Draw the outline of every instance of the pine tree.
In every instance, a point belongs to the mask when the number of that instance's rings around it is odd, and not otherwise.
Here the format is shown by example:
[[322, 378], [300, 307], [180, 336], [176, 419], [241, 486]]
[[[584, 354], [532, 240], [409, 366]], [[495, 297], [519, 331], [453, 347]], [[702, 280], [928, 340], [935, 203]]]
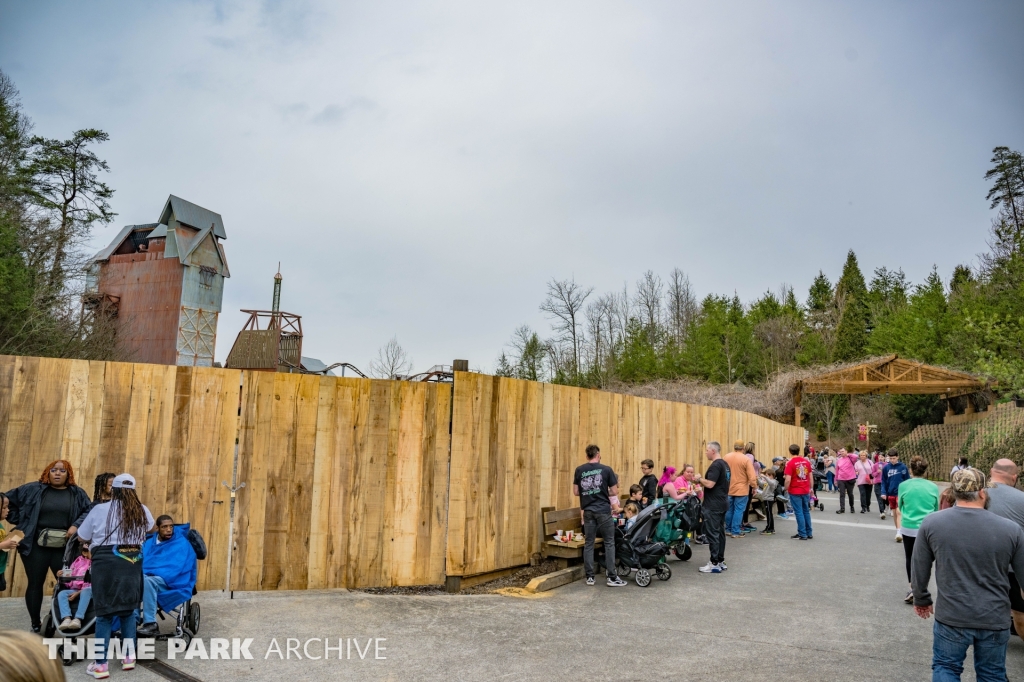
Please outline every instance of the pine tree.
[[839, 361], [851, 361], [863, 358], [868, 339], [868, 325], [867, 288], [854, 251], [850, 249], [841, 277], [837, 283], [835, 296], [842, 306], [842, 312], [837, 329], [837, 336], [833, 359]]

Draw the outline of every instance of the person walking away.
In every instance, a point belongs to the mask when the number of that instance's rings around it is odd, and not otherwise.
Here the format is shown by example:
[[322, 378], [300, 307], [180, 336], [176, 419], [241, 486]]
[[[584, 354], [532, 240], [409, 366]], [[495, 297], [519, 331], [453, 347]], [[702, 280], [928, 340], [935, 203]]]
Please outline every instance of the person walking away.
[[873, 465], [866, 450], [859, 453], [858, 458], [854, 465], [857, 476], [856, 480], [860, 497], [860, 513], [865, 513], [870, 512], [870, 504], [873, 487], [872, 480], [872, 469]]
[[599, 532], [603, 540], [606, 566], [606, 584], [611, 587], [618, 587], [626, 584], [617, 574], [615, 568], [615, 544], [614, 521], [611, 515], [610, 495], [618, 496], [618, 479], [612, 468], [600, 463], [601, 455], [599, 446], [591, 444], [586, 447], [587, 462], [576, 468], [573, 481], [573, 494], [580, 498], [581, 517], [584, 528], [585, 539], [584, 550], [584, 564], [587, 585], [595, 585], [594, 545], [595, 539]]
[[825, 468], [828, 492], [834, 492], [836, 489], [836, 458], [827, 447], [825, 450]]
[[[1016, 524], [1024, 530], [1024, 492], [1016, 488], [1020, 470], [1011, 459], [999, 459], [993, 465], [990, 472], [990, 487], [985, 490], [990, 501], [989, 511]], [[1018, 636], [1024, 639], [1024, 596], [1021, 589], [1021, 581], [1016, 573], [1012, 571], [1008, 574], [1009, 584], [1009, 596], [1012, 618]]]
[[773, 472], [763, 469], [758, 478], [758, 493], [755, 493], [761, 502], [766, 516], [766, 524], [765, 529], [759, 534], [766, 535], [773, 535], [775, 531], [773, 509], [775, 498], [775, 494], [778, 484]]
[[887, 454], [889, 463], [883, 468], [883, 486], [889, 508], [893, 511], [893, 518], [896, 529], [895, 542], [902, 542], [903, 537], [900, 532], [900, 512], [898, 506], [898, 490], [902, 483], [910, 479], [910, 473], [906, 465], [900, 462], [898, 450], [890, 449]]
[[969, 467], [969, 460], [965, 457], [961, 457], [956, 465], [952, 468], [950, 473], [950, 477], [958, 471], [968, 469]]
[[854, 512], [854, 496], [853, 491], [856, 484], [857, 474], [855, 466], [858, 458], [855, 454], [849, 453], [844, 449], [839, 449], [836, 461], [836, 478], [838, 486], [840, 509], [835, 512], [839, 514], [845, 514], [846, 499], [849, 498], [850, 512]]
[[[925, 620], [934, 614], [932, 676], [934, 682], [960, 681], [968, 648], [973, 647], [974, 668], [977, 682], [1003, 682], [1007, 681], [1006, 660], [1011, 610], [1007, 596], [1009, 585], [1008, 574], [1024, 575], [1024, 531], [1016, 524], [985, 509], [988, 499], [984, 474], [974, 469], [964, 469], [953, 474], [951, 486], [957, 499], [955, 507], [926, 517], [918, 530], [913, 556], [912, 581], [915, 613]], [[936, 592], [934, 601], [928, 589], [934, 563]]]
[[813, 533], [810, 514], [810, 498], [812, 482], [812, 466], [808, 459], [800, 455], [798, 446], [794, 443], [789, 449], [792, 456], [786, 464], [785, 473], [786, 491], [787, 489], [796, 517], [798, 532], [791, 538], [802, 540], [813, 539]]
[[886, 517], [886, 511], [887, 507], [886, 498], [883, 491], [882, 479], [882, 470], [886, 462], [883, 454], [880, 452], [876, 454], [872, 467], [872, 485], [878, 505], [880, 513], [880, 519], [884, 520]]
[[[910, 467], [912, 478], [901, 485], [898, 494], [897, 505], [901, 512], [902, 523], [900, 531], [902, 536], [906, 560], [906, 568], [909, 585], [911, 582], [912, 559], [916, 538], [921, 524], [926, 516], [939, 510], [939, 491], [935, 484], [923, 478], [927, 470], [927, 462], [918, 456], [911, 458]], [[913, 602], [912, 586], [904, 601], [909, 604]]]
[[41, 627], [41, 611], [44, 585], [49, 572], [55, 577], [63, 564], [64, 549], [69, 529], [74, 521], [90, 504], [88, 494], [76, 484], [73, 467], [67, 460], [55, 460], [45, 467], [39, 479], [8, 491], [10, 523], [25, 534], [17, 546], [27, 578], [25, 601], [30, 619], [32, 631], [38, 633]]
[[731, 469], [721, 457], [721, 445], [715, 440], [706, 445], [705, 456], [711, 464], [703, 476], [697, 475], [696, 482], [704, 489], [704, 501], [702, 509], [705, 536], [710, 549], [710, 561], [698, 570], [703, 573], [720, 573], [727, 569], [725, 558], [726, 535], [724, 522], [729, 503], [729, 496]]
[[115, 617], [120, 618], [123, 651], [122, 670], [132, 670], [135, 666], [135, 648], [137, 609], [143, 598], [143, 583], [141, 547], [148, 531], [154, 527], [155, 521], [148, 508], [141, 504], [137, 495], [135, 478], [124, 472], [112, 481], [112, 499], [93, 508], [83, 522], [78, 532], [80, 538], [91, 544], [93, 562], [91, 571], [94, 609], [96, 620], [96, 637], [103, 643], [97, 660], [91, 662], [85, 671], [97, 679], [109, 678], [108, 660], [112, 622]]
[[737, 440], [734, 444], [734, 450], [723, 458], [730, 470], [730, 484], [728, 506], [725, 519], [727, 535], [734, 538], [742, 538], [744, 534], [741, 526], [743, 514], [750, 491], [756, 487], [756, 475], [751, 461], [743, 451], [745, 442]]
[[658, 477], [653, 474], [654, 466], [653, 460], [649, 459], [645, 459], [640, 463], [642, 474], [639, 484], [643, 490], [642, 501], [645, 506], [652, 504], [657, 497], [657, 491]]

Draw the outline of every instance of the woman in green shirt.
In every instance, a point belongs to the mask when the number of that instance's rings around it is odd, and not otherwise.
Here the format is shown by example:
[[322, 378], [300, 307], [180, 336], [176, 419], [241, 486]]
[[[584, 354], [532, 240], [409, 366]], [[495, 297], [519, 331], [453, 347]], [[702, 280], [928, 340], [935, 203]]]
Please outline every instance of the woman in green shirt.
[[[906, 559], [906, 570], [909, 584], [911, 577], [911, 562], [915, 540], [922, 521], [929, 514], [939, 510], [939, 491], [937, 486], [923, 477], [927, 470], [927, 462], [919, 456], [914, 456], [909, 463], [911, 479], [903, 482], [898, 489], [898, 506], [901, 516], [900, 532], [902, 536]], [[904, 601], [909, 604], [913, 602], [913, 594], [910, 590]]]

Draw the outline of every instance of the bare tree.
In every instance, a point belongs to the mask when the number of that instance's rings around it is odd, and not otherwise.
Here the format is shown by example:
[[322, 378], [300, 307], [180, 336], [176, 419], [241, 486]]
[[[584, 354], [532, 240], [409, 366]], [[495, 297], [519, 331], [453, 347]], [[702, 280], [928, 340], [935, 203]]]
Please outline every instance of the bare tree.
[[372, 376], [384, 379], [390, 379], [409, 374], [412, 364], [407, 353], [399, 343], [396, 337], [392, 337], [385, 345], [378, 350], [377, 359], [370, 362], [370, 372]]
[[651, 270], [647, 270], [637, 284], [636, 304], [642, 316], [642, 321], [648, 330], [654, 330], [660, 325], [663, 288], [661, 279]]
[[687, 275], [676, 267], [670, 274], [667, 292], [667, 299], [669, 330], [677, 346], [682, 346], [687, 332], [697, 315], [698, 305], [691, 283]]
[[593, 291], [593, 287], [582, 287], [573, 278], [568, 280], [551, 280], [548, 284], [548, 292], [547, 297], [540, 307], [541, 311], [547, 313], [554, 321], [553, 327], [561, 339], [571, 344], [571, 374], [578, 374], [580, 369], [580, 356], [582, 333], [580, 326], [584, 303]]

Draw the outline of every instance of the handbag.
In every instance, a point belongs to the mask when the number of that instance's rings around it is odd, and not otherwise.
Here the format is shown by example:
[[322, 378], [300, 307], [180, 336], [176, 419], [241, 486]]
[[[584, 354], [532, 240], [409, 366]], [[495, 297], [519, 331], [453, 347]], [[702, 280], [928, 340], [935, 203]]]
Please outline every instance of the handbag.
[[67, 531], [56, 529], [44, 529], [38, 534], [36, 544], [41, 547], [52, 548], [60, 548], [64, 547], [67, 541]]

